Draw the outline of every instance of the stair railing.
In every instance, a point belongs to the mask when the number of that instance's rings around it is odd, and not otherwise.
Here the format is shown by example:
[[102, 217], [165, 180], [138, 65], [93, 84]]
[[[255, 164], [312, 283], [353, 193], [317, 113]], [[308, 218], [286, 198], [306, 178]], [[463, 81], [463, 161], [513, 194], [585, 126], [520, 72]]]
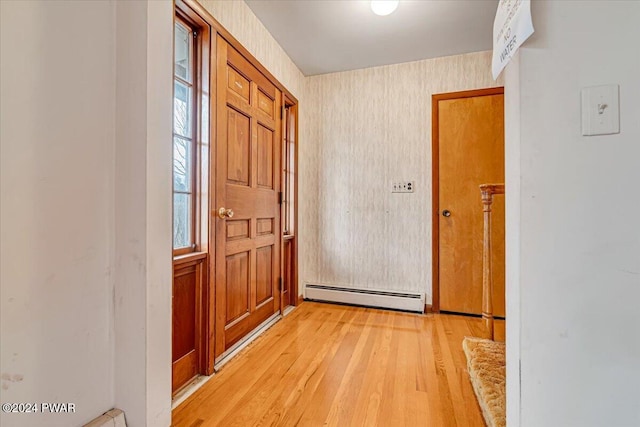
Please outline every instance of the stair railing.
[[488, 339], [494, 340], [493, 292], [492, 269], [492, 252], [491, 229], [491, 219], [493, 196], [497, 194], [504, 194], [505, 190], [504, 184], [484, 184], [480, 186], [483, 206], [484, 224], [483, 255], [483, 288], [482, 315], [483, 321]]

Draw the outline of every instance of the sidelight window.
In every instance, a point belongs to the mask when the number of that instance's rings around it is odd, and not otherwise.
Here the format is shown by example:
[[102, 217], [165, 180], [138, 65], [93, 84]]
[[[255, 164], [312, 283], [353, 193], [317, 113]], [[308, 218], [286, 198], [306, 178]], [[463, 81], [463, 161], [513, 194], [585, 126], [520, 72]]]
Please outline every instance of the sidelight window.
[[174, 36], [174, 65], [173, 122], [173, 243], [174, 255], [180, 255], [200, 250], [201, 235], [206, 235], [206, 230], [199, 227], [202, 207], [198, 196], [205, 194], [207, 189], [206, 170], [201, 170], [202, 159], [208, 157], [208, 130], [206, 117], [209, 99], [208, 90], [209, 84], [208, 63], [208, 29], [203, 27], [203, 23], [194, 21], [188, 16], [179, 11], [175, 17]]
[[194, 30], [181, 21], [175, 22], [174, 67], [173, 131], [173, 244], [174, 250], [189, 251], [195, 249], [195, 211], [196, 213], [194, 190], [195, 183], [194, 158], [195, 150], [194, 102], [194, 85], [195, 81], [194, 64]]
[[285, 235], [295, 235], [295, 199], [296, 193], [295, 189], [296, 183], [296, 118], [297, 110], [296, 106], [287, 102], [285, 107], [284, 122], [284, 136], [283, 159], [284, 163], [283, 204], [284, 226], [283, 231]]

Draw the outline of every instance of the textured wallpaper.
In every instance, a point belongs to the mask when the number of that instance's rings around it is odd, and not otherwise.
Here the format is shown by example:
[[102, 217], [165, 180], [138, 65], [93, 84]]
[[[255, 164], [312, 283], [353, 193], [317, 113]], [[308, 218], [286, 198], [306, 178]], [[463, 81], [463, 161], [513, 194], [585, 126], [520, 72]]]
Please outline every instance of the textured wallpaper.
[[[300, 101], [299, 134], [299, 289], [302, 294], [305, 283], [318, 283], [386, 290], [414, 291], [427, 294], [427, 302], [431, 300], [431, 94], [498, 86], [503, 83], [491, 80], [489, 51], [310, 77], [305, 77], [249, 8], [243, 1], [200, 0], [210, 13], [248, 49]], [[391, 194], [391, 183], [395, 180], [412, 180], [416, 182], [416, 192], [408, 194]]]
[[[307, 78], [306, 107], [309, 114], [304, 144], [317, 146], [318, 195], [317, 200], [318, 229], [317, 242], [311, 261], [316, 276], [310, 282], [386, 290], [411, 291], [427, 294], [427, 303], [431, 300], [431, 94], [499, 86], [502, 81], [494, 82], [491, 77], [491, 57], [489, 52], [475, 53], [317, 76]], [[400, 180], [415, 181], [415, 193], [391, 193], [391, 182]]]
[[263, 65], [295, 96], [300, 100], [303, 95], [305, 77], [244, 1], [214, 0], [198, 0], [202, 5]]
[[307, 143], [309, 139], [306, 135], [310, 115], [305, 97], [307, 80], [301, 72], [254, 14], [244, 1], [212, 0], [199, 0], [202, 5], [299, 100], [299, 129], [299, 220], [298, 224], [299, 254], [299, 294], [303, 293], [303, 284], [316, 279], [314, 252], [317, 245], [317, 217], [315, 204], [317, 192], [317, 146]]

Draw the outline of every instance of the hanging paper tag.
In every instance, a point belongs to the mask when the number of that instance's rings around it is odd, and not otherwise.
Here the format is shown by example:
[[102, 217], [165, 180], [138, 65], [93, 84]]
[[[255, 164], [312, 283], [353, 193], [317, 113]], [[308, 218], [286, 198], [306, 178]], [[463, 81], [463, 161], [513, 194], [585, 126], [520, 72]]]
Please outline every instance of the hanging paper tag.
[[494, 80], [497, 79], [501, 72], [508, 63], [519, 47], [525, 41], [533, 34], [534, 30], [532, 22], [530, 0], [500, 0], [498, 6], [494, 22], [493, 33], [493, 47], [492, 72]]

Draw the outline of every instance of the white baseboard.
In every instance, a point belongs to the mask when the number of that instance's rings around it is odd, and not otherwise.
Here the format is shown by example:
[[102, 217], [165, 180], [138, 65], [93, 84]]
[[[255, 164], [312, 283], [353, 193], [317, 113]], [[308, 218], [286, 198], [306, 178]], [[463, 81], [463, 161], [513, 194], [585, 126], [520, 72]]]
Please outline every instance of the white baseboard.
[[405, 292], [367, 289], [328, 285], [310, 284], [306, 284], [305, 289], [305, 299], [330, 302], [385, 308], [423, 313], [425, 305], [425, 298], [424, 294]]
[[120, 409], [114, 408], [84, 425], [83, 427], [126, 427], [124, 412]]

